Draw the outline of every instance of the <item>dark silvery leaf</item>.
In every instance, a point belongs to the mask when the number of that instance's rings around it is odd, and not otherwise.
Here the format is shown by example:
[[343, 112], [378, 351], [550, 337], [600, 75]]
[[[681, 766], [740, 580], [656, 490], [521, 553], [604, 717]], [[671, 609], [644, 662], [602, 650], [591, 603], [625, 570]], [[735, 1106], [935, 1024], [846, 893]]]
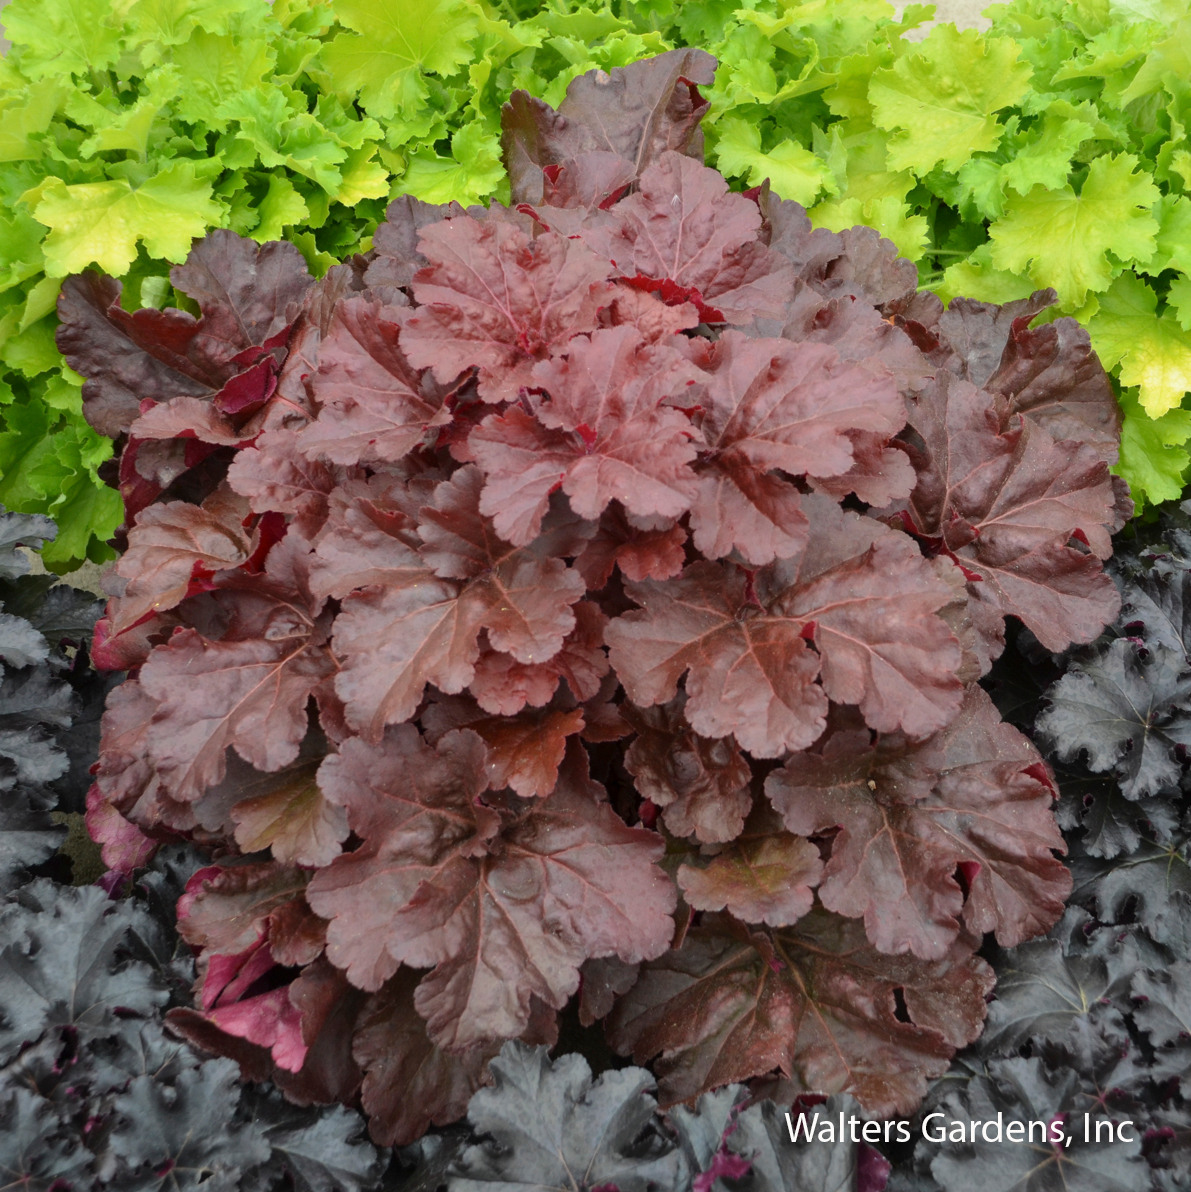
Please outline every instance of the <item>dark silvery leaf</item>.
[[1139, 1026], [1147, 1032], [1155, 1049], [1169, 1050], [1175, 1054], [1160, 1055], [1159, 1062], [1165, 1072], [1177, 1071], [1182, 1077], [1191, 1073], [1191, 962], [1180, 960], [1163, 973], [1141, 972], [1134, 979], [1131, 992], [1142, 1003], [1135, 1009], [1135, 1017]]
[[752, 1172], [739, 1183], [740, 1192], [850, 1192], [857, 1187], [860, 1148], [847, 1137], [840, 1137], [839, 1120], [841, 1112], [845, 1122], [859, 1115], [859, 1104], [849, 1095], [835, 1095], [823, 1104], [804, 1111], [800, 1122], [797, 1113], [791, 1113], [791, 1121], [815, 1139], [809, 1143], [802, 1132], [798, 1144], [791, 1143], [785, 1112], [769, 1101], [753, 1106], [739, 1115], [736, 1129], [729, 1138], [728, 1145], [736, 1153], [751, 1159]]
[[1064, 955], [1062, 946], [1056, 939], [1030, 941], [1000, 954], [994, 966], [997, 972], [996, 998], [990, 1005], [986, 1027], [978, 1046], [983, 1054], [1003, 1055], [1011, 1053], [1028, 1038], [1035, 1037], [1058, 1041], [1065, 1037], [1073, 1020], [1085, 1015], [1100, 998], [1122, 992], [1127, 986], [1127, 978], [1114, 984], [1107, 965], [1099, 957]]
[[1060, 793], [1060, 801], [1055, 813], [1060, 827], [1066, 831], [1082, 828], [1081, 848], [1091, 856], [1109, 858], [1134, 851], [1144, 838], [1151, 837], [1162, 843], [1168, 842], [1180, 824], [1179, 796], [1164, 795], [1146, 799], [1130, 800], [1125, 798], [1113, 773], [1091, 774], [1077, 764], [1054, 763], [1053, 768]]
[[241, 1174], [269, 1158], [269, 1147], [258, 1127], [250, 1124], [233, 1124], [230, 1108], [238, 1102], [237, 1067], [231, 1060], [217, 1059], [180, 1073], [173, 1085], [157, 1082], [149, 1075], [137, 1077], [113, 1103], [121, 1119], [110, 1139], [111, 1152], [121, 1160], [124, 1170], [112, 1186], [122, 1192], [139, 1192], [158, 1189], [181, 1192], [202, 1188], [203, 1192], [236, 1192]]
[[1076, 850], [1069, 861], [1074, 881], [1070, 903], [1088, 907], [1103, 923], [1122, 923], [1127, 909], [1135, 921], [1148, 930], [1152, 929], [1176, 893], [1191, 894], [1191, 864], [1188, 860], [1186, 841], [1179, 840], [1165, 846], [1144, 842], [1134, 853], [1108, 860], [1084, 856]]
[[1174, 571], [1168, 574], [1150, 573], [1139, 577], [1124, 588], [1120, 622], [1130, 636], [1141, 637], [1150, 647], [1159, 646], [1182, 653], [1185, 659], [1191, 655], [1191, 571]]
[[112, 902], [96, 887], [64, 888], [44, 878], [28, 886], [0, 914], [0, 1058], [8, 1059], [26, 1042], [36, 1039], [47, 1027], [70, 1026], [77, 1031], [81, 1045], [120, 1029], [115, 1009], [148, 1014], [167, 999], [145, 964], [122, 959], [119, 953], [125, 938], [143, 916], [134, 906]]
[[63, 641], [78, 645], [90, 639], [96, 622], [103, 614], [104, 602], [93, 594], [62, 584], [50, 588], [34, 607], [27, 611], [15, 608], [11, 602], [6, 602], [6, 608], [23, 616], [56, 648]]
[[670, 1124], [675, 1131], [691, 1172], [705, 1173], [710, 1171], [725, 1142], [725, 1136], [736, 1132], [736, 1108], [750, 1097], [747, 1087], [742, 1085], [729, 1085], [701, 1096], [693, 1109], [680, 1105], [673, 1107], [667, 1114]]
[[[73, 701], [70, 686], [53, 677], [47, 667], [42, 667], [6, 674], [0, 680], [0, 730], [18, 730], [41, 724], [64, 728], [70, 726]], [[32, 779], [39, 782], [46, 779]]]
[[1183, 770], [1174, 749], [1191, 744], [1191, 676], [1182, 653], [1155, 646], [1145, 656], [1131, 640], [1117, 639], [1092, 651], [1087, 659], [1078, 661], [1046, 694], [1052, 706], [1037, 718], [1037, 734], [1061, 759], [1070, 761], [1085, 750], [1089, 768], [1099, 773], [1115, 768], [1125, 797], [1132, 799], [1155, 795], [1177, 786]]
[[398, 1151], [398, 1162], [408, 1170], [404, 1178], [399, 1178], [395, 1186], [397, 1192], [439, 1192], [447, 1187], [448, 1172], [456, 1161], [470, 1145], [470, 1134], [465, 1128], [455, 1127], [440, 1134], [427, 1134], [416, 1142]]
[[37, 725], [17, 730], [0, 730], [0, 780], [8, 785], [13, 781], [24, 784], [43, 785], [59, 777], [67, 771], [69, 763], [65, 753], [57, 748], [47, 730]]
[[387, 1164], [388, 1152], [379, 1151], [366, 1140], [366, 1122], [356, 1113], [338, 1104], [321, 1110], [299, 1108], [288, 1103], [275, 1091], [257, 1093], [253, 1098], [253, 1120], [273, 1150], [261, 1173], [273, 1178], [283, 1171], [288, 1173], [297, 1192], [364, 1192], [374, 1187]]
[[0, 894], [4, 894], [17, 887], [26, 878], [25, 869], [45, 862], [57, 849], [65, 837], [66, 829], [54, 823], [49, 814], [51, 802], [23, 789], [6, 790], [0, 778]]
[[[963, 1092], [947, 1097], [943, 1116], [929, 1125], [935, 1131], [949, 1117], [962, 1125], [969, 1141], [945, 1142], [931, 1164], [932, 1175], [947, 1192], [972, 1192], [976, 1189], [1010, 1192], [1148, 1192], [1151, 1186], [1148, 1167], [1141, 1158], [1140, 1132], [1133, 1130], [1134, 1141], [1083, 1142], [1082, 1111], [1075, 1120], [1076, 1107], [1082, 1110], [1080, 1075], [1069, 1070], [1050, 1073], [1038, 1058], [992, 1061], [987, 1075], [974, 1077]], [[997, 1127], [999, 1112], [1004, 1122], [1055, 1123], [1071, 1141], [1053, 1146], [1050, 1135], [1040, 1143], [1037, 1125], [1033, 1141], [1011, 1142], [995, 1139], [995, 1130], [989, 1130], [987, 1141], [983, 1126]], [[1092, 1130], [1102, 1114], [1092, 1113]], [[970, 1141], [974, 1123], [982, 1123], [975, 1130], [975, 1141]], [[1059, 1119], [1064, 1113], [1072, 1116], [1066, 1122]]]
[[49, 653], [48, 641], [28, 621], [7, 612], [0, 612], [0, 662], [14, 669], [22, 669], [45, 661]]
[[13, 580], [28, 573], [30, 565], [27, 557], [16, 550], [17, 546], [24, 546], [36, 551], [41, 549], [45, 541], [51, 541], [57, 536], [57, 525], [47, 516], [7, 512], [0, 505], [0, 580]]
[[124, 677], [118, 673], [101, 674], [89, 668], [70, 671], [68, 680], [74, 696], [71, 706], [71, 722], [69, 731], [59, 733], [55, 742], [65, 751], [70, 768], [51, 785], [59, 799], [59, 809], [69, 813], [84, 813], [86, 794], [93, 780], [90, 769], [98, 755], [101, 726], [107, 695]]
[[681, 1152], [672, 1150], [652, 1122], [656, 1101], [645, 1091], [655, 1086], [652, 1075], [639, 1067], [608, 1071], [593, 1083], [588, 1063], [579, 1055], [569, 1054], [552, 1063], [545, 1047], [532, 1048], [511, 1041], [490, 1064], [496, 1086], [479, 1090], [470, 1103], [468, 1117], [475, 1131], [489, 1140], [466, 1149], [450, 1182], [451, 1192], [530, 1192], [590, 1192], [610, 1184], [622, 1192], [641, 1192], [679, 1187], [684, 1166]]
[[15, 1087], [0, 1100], [0, 1191], [10, 1192], [60, 1192], [72, 1186], [80, 1189], [89, 1186], [90, 1154], [62, 1129], [57, 1113], [51, 1104], [28, 1089]]

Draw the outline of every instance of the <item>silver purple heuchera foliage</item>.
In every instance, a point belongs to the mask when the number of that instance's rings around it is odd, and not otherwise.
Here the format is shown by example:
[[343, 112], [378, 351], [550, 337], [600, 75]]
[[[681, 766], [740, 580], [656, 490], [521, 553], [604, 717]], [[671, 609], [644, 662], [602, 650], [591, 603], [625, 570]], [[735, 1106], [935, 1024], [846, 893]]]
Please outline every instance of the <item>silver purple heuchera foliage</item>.
[[118, 442], [126, 543], [93, 651], [98, 664], [130, 675], [109, 697], [88, 822], [110, 868], [132, 873], [163, 841], [186, 837], [218, 858], [191, 878], [178, 906], [180, 931], [200, 957], [195, 1006], [171, 1011], [173, 1028], [301, 1103], [361, 1100], [377, 1143], [406, 1143], [461, 1116], [507, 1040], [550, 1045], [570, 998], [585, 1026], [602, 1019], [613, 1048], [653, 1067], [663, 1107], [777, 1072], [779, 1092], [849, 1093], [872, 1115], [907, 1114], [983, 1025], [994, 973], [975, 952], [985, 932], [1010, 948], [1052, 927], [1071, 889], [1049, 767], [977, 683], [1004, 649], [1006, 616], [1017, 618], [1049, 652], [1093, 641], [1121, 607], [1103, 563], [1132, 503], [1113, 476], [1120, 420], [1107, 378], [1073, 319], [1035, 323], [1053, 293], [1001, 307], [916, 293], [917, 271], [871, 230], [813, 231], [803, 210], [767, 189], [736, 195], [702, 160], [702, 96], [715, 62], [691, 49], [574, 81], [559, 112], [519, 92], [504, 111], [513, 203], [466, 210], [397, 199], [370, 252], [313, 280], [295, 248], [213, 232], [171, 276], [198, 310], [122, 310], [119, 282], [91, 273], [63, 284], [59, 345], [83, 377], [87, 418]]

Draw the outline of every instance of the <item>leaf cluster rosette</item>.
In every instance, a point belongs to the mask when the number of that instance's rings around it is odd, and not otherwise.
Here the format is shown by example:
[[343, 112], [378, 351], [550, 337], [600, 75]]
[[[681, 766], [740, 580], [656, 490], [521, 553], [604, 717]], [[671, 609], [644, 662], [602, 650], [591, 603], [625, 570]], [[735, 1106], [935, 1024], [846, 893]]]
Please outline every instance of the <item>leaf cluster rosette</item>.
[[159, 841], [184, 836], [215, 851], [180, 900], [179, 931], [200, 956], [195, 1008], [171, 1013], [175, 1029], [265, 1075], [299, 1103], [361, 1100], [378, 1143], [405, 1142], [460, 1116], [506, 1039], [549, 1044], [572, 996], [583, 1024], [603, 1019], [615, 1049], [653, 1063], [664, 1106], [776, 1071], [792, 1091], [853, 1094], [871, 1114], [907, 1112], [981, 1026], [993, 973], [975, 953], [983, 932], [1010, 947], [1049, 927], [1070, 890], [1047, 765], [977, 685], [1015, 616], [1053, 650], [1094, 639], [1121, 604], [1101, 565], [1131, 505], [1110, 473], [1119, 417], [1107, 379], [1073, 320], [1030, 329], [1051, 294], [1006, 307], [917, 297], [914, 269], [871, 230], [813, 231], [802, 208], [765, 188], [739, 195], [701, 161], [706, 55], [678, 51], [621, 71], [575, 79], [560, 110], [518, 93], [504, 111], [513, 205], [466, 209], [396, 201], [372, 251], [312, 282], [295, 252], [216, 233], [177, 271], [202, 313], [122, 318], [109, 279], [83, 274], [64, 285], [61, 338], [87, 383], [90, 408], [124, 439], [121, 470], [151, 484], [114, 574], [95, 657], [130, 674], [109, 700], [91, 804], [95, 833], [112, 868], [136, 867]]

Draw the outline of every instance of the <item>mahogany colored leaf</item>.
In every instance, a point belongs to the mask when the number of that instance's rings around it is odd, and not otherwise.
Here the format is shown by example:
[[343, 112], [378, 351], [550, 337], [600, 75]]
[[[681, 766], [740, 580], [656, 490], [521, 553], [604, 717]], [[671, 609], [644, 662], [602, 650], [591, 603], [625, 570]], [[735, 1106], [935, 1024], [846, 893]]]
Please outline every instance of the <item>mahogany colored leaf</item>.
[[[818, 753], [797, 754], [766, 780], [766, 791], [790, 831], [807, 837], [837, 830], [818, 891], [823, 905], [836, 913], [863, 919], [870, 941], [884, 953], [907, 952], [932, 960], [947, 955], [964, 928], [970, 935], [994, 931], [1002, 946], [1011, 946], [1047, 930], [1060, 915], [1071, 886], [1070, 874], [1051, 852], [1066, 850], [1050, 807], [1055, 794], [1040, 755], [1019, 731], [1003, 722], [985, 691], [972, 685], [956, 718], [938, 734], [916, 745], [891, 734], [869, 746], [866, 733], [837, 732]], [[962, 871], [968, 890], [955, 878]]]
[[384, 220], [378, 225], [373, 237], [374, 256], [367, 269], [364, 279], [368, 287], [408, 287], [418, 271], [430, 264], [418, 249], [418, 240], [422, 229], [429, 225], [466, 214], [464, 208], [455, 202], [446, 205], [427, 203], [407, 194], [396, 197], [387, 207]]
[[236, 368], [211, 358], [199, 338], [199, 321], [186, 312], [170, 308], [162, 311], [147, 307], [129, 314], [120, 304], [122, 283], [102, 274], [88, 271], [64, 280], [58, 304], [60, 323], [56, 335], [57, 345], [72, 368], [86, 378], [83, 389], [84, 411], [89, 422], [98, 432], [112, 438], [128, 431], [146, 399], [163, 400], [181, 395], [212, 398]]
[[225, 866], [211, 866], [200, 869], [190, 878], [178, 906], [178, 931], [188, 943], [213, 953], [237, 955], [256, 945], [267, 932], [270, 916], [303, 895], [310, 875], [297, 868], [267, 861]]
[[630, 182], [667, 149], [684, 153], [701, 162], [703, 157], [703, 133], [698, 123], [709, 106], [695, 88], [713, 84], [716, 61], [703, 50], [680, 48], [607, 72], [591, 71], [571, 81], [558, 111], [523, 91], [515, 91], [502, 111], [502, 145], [511, 183], [513, 203], [538, 203], [543, 199], [545, 167], [564, 165], [569, 160], [595, 151], [616, 155], [628, 165]]
[[[304, 299], [313, 282], [300, 251], [292, 244], [279, 240], [261, 244], [224, 229], [215, 229], [196, 243], [186, 262], [171, 269], [171, 283], [199, 304], [203, 317], [196, 337], [198, 349], [215, 360], [232, 360], [253, 348], [264, 350], [295, 321]], [[236, 362], [256, 363], [250, 359]]]
[[491, 714], [514, 715], [528, 705], [539, 708], [549, 702], [564, 679], [570, 693], [578, 700], [595, 700], [611, 667], [603, 647], [605, 628], [609, 620], [594, 602], [580, 601], [572, 606], [576, 623], [557, 653], [545, 663], [521, 663], [511, 655], [490, 649], [481, 649], [469, 689], [480, 706]]
[[330, 803], [317, 785], [316, 772], [321, 759], [314, 756], [270, 774], [253, 772], [250, 782], [238, 776], [236, 793], [238, 800], [231, 811], [236, 843], [246, 854], [269, 849], [278, 863], [318, 867], [326, 865], [341, 852], [341, 846], [348, 834], [347, 818], [342, 808]]
[[603, 789], [589, 779], [583, 747], [572, 742], [553, 795], [530, 804], [484, 804], [478, 797], [487, 786], [487, 750], [478, 736], [467, 730], [448, 732], [431, 751], [409, 725], [391, 729], [379, 747], [352, 740], [327, 764], [323, 784], [328, 796], [344, 805], [362, 848], [340, 857], [314, 877], [308, 896], [317, 913], [329, 919], [328, 954], [360, 986], [375, 989], [403, 963], [416, 967], [438, 966], [419, 985], [414, 1001], [435, 1043], [458, 1051], [485, 1040], [519, 1035], [529, 1023], [532, 997], [559, 1008], [578, 986], [580, 965], [587, 957], [615, 953], [630, 962], [663, 952], [672, 933], [673, 888], [655, 864], [663, 845], [655, 834], [623, 825], [603, 799]]
[[422, 568], [394, 573], [386, 587], [371, 587], [347, 597], [335, 625], [334, 647], [343, 665], [335, 683], [351, 726], [377, 741], [386, 725], [411, 716], [428, 681], [447, 693], [457, 693], [471, 681], [479, 654], [478, 635], [484, 628], [491, 645], [525, 664], [544, 662], [555, 656], [577, 621], [571, 607], [585, 591], [583, 579], [552, 552], [577, 553], [577, 541], [564, 517], [553, 534], [547, 533], [526, 548], [516, 549], [499, 537], [491, 522], [479, 513], [482, 474], [470, 465], [436, 488], [432, 502], [421, 509]]
[[812, 534], [804, 551], [794, 559], [777, 561], [751, 578], [739, 567], [701, 562], [690, 565], [677, 580], [626, 585], [626, 594], [643, 608], [617, 617], [606, 630], [612, 663], [633, 702], [645, 706], [669, 701], [686, 671], [686, 717], [696, 732], [711, 739], [733, 735], [748, 752], [766, 758], [809, 746], [824, 729], [828, 700], [858, 704], [871, 727], [923, 736], [945, 725], [958, 709], [963, 689], [955, 675], [961, 660], [959, 645], [937, 612], [951, 600], [951, 592], [906, 536], [846, 512], [825, 497], [806, 497]]
[[[85, 824], [90, 839], [100, 846], [102, 860], [107, 869], [130, 877], [135, 870], [145, 865], [157, 848], [157, 842], [148, 837], [134, 824], [125, 818], [111, 803], [107, 802], [97, 784], [88, 791]], [[5, 830], [14, 833], [16, 824]]]
[[591, 959], [585, 962], [581, 969], [581, 987], [579, 997], [579, 1017], [582, 1025], [589, 1026], [594, 1022], [605, 1017], [611, 1010], [617, 998], [630, 990], [637, 980], [640, 965], [623, 962], [614, 956]]
[[679, 1188], [686, 1173], [681, 1153], [668, 1142], [654, 1114], [653, 1076], [642, 1068], [609, 1069], [593, 1082], [590, 1066], [582, 1056], [571, 1053], [551, 1062], [546, 1048], [507, 1043], [491, 1064], [493, 1088], [476, 1091], [468, 1108], [468, 1120], [482, 1141], [466, 1149], [453, 1169], [452, 1181], [462, 1187], [559, 1189], [592, 1192], [615, 1188], [620, 1192], [648, 1192], [655, 1188]]
[[945, 1072], [955, 1050], [978, 1036], [985, 1014], [985, 997], [994, 984], [993, 971], [961, 940], [945, 958], [931, 962], [882, 954], [867, 944], [861, 924], [816, 909], [792, 927], [749, 932], [724, 915], [710, 915], [688, 932], [681, 947], [644, 965], [637, 985], [616, 1005], [608, 1024], [608, 1037], [617, 1050], [641, 1063], [653, 1058], [663, 1106], [690, 1099], [709, 1089], [779, 1069], [797, 1092], [851, 1092], [870, 1115], [884, 1117], [914, 1111], [926, 1091], [926, 1081]]
[[1074, 318], [1062, 317], [1031, 329], [1030, 322], [1057, 300], [1054, 290], [1041, 290], [1027, 298], [999, 306], [962, 298], [954, 299], [946, 309], [929, 307], [929, 314], [914, 312], [922, 321], [909, 329], [933, 362], [996, 396], [1003, 420], [1018, 412], [1042, 426], [1055, 441], [1073, 440], [1087, 444], [1108, 464], [1116, 462], [1119, 448], [1121, 413], [1105, 371], [1091, 347], [1089, 334]]
[[472, 700], [460, 697], [448, 697], [432, 702], [420, 718], [428, 740], [432, 745], [450, 729], [469, 728], [480, 736], [487, 747], [489, 786], [496, 791], [508, 786], [523, 798], [544, 797], [554, 789], [569, 737], [582, 731], [585, 722], [582, 709], [547, 708], [540, 710], [525, 710], [512, 716], [489, 716]]
[[684, 862], [677, 871], [677, 881], [688, 904], [697, 911], [728, 911], [739, 920], [779, 927], [792, 925], [810, 911], [814, 898], [813, 889], [824, 870], [818, 848], [806, 839], [781, 831], [774, 815], [763, 808], [751, 818], [741, 835], [723, 851], [718, 853], [702, 866]]
[[825, 345], [750, 338], [730, 330], [717, 341], [689, 340], [688, 355], [708, 377], [683, 402], [703, 407], [697, 418], [710, 458], [698, 468], [697, 493], [691, 505], [691, 530], [696, 547], [708, 558], [724, 557], [736, 548], [749, 564], [762, 565], [798, 553], [806, 541], [807, 527], [796, 487], [775, 472], [826, 477], [846, 474], [855, 464], [852, 432], [866, 431], [884, 443], [905, 424], [905, 407], [891, 375], [878, 365], [843, 363], [834, 349]]
[[368, 999], [357, 1020], [352, 1045], [354, 1057], [365, 1073], [361, 1092], [362, 1104], [369, 1117], [370, 1136], [379, 1146], [408, 1145], [422, 1136], [430, 1125], [446, 1126], [464, 1116], [470, 1096], [485, 1082], [487, 1061], [497, 1052], [494, 1046], [477, 1045], [457, 1055], [440, 1049], [427, 1036], [425, 1023], [414, 1009], [413, 996], [420, 975], [405, 967]]
[[[905, 440], [919, 481], [909, 501], [909, 513], [915, 532], [947, 549], [981, 586], [981, 597], [1007, 614], [1017, 615], [1050, 651], [1061, 651], [1073, 642], [1091, 642], [1118, 613], [1121, 598], [1099, 562], [1112, 552], [1110, 536], [1125, 520], [1106, 465], [1092, 448], [1070, 440], [1056, 443], [1042, 427], [1016, 417], [1004, 431], [983, 392], [943, 370], [910, 408], [910, 423], [916, 433]], [[1076, 537], [1088, 550], [1068, 545]]]
[[649, 528], [642, 528], [631, 521], [621, 505], [614, 503], [607, 508], [602, 515], [596, 532], [575, 561], [575, 566], [591, 590], [598, 590], [606, 584], [616, 567], [625, 578], [634, 581], [649, 579], [661, 580], [671, 578], [680, 572], [685, 561], [686, 530], [670, 519], [649, 519]]
[[109, 609], [112, 634], [121, 633], [150, 613], [175, 608], [191, 591], [192, 582], [244, 564], [252, 554], [252, 538], [242, 525], [248, 512], [245, 502], [237, 502], [233, 494], [216, 493], [200, 506], [178, 501], [153, 505], [141, 512], [129, 534], [129, 547], [116, 565], [116, 573], [128, 581], [123, 593]]
[[278, 770], [294, 760], [307, 727], [306, 706], [311, 694], [333, 670], [333, 664], [307, 611], [296, 602], [274, 604], [264, 636], [211, 642], [193, 629], [178, 630], [167, 645], [156, 647], [141, 671], [141, 686], [158, 704], [145, 740], [159, 779], [174, 800], [193, 801], [224, 777], [226, 748], [233, 747], [245, 761], [264, 771]]
[[813, 228], [804, 208], [796, 202], [779, 198], [766, 179], [755, 196], [764, 221], [760, 235], [762, 241], [787, 257], [796, 268], [799, 277], [825, 295], [843, 294], [859, 298], [878, 307], [912, 298], [918, 290], [918, 273], [912, 262], [898, 255], [895, 245], [872, 228], [860, 226], [848, 228], [836, 233], [824, 228]]
[[756, 204], [741, 195], [729, 193], [727, 183], [718, 172], [674, 151], [665, 151], [642, 173], [637, 191], [611, 208], [606, 219], [586, 232], [585, 239], [594, 251], [613, 263], [618, 275], [649, 291], [658, 290], [665, 301], [694, 301], [705, 321], [747, 323], [758, 317], [780, 318], [786, 294], [795, 279], [792, 264], [757, 239], [762, 220]]
[[405, 323], [401, 339], [405, 354], [416, 369], [429, 368], [440, 383], [450, 383], [468, 369], [478, 368], [480, 396], [489, 403], [515, 399], [522, 387], [531, 386], [533, 364], [566, 346], [573, 336], [596, 329], [598, 310], [609, 303], [612, 292], [605, 263], [583, 243], [548, 233], [531, 240], [520, 228], [503, 220], [462, 216], [425, 227], [418, 247], [431, 263], [417, 275], [412, 287], [420, 307]]
[[354, 296], [338, 302], [330, 331], [320, 342], [318, 372], [308, 379], [308, 389], [318, 408], [318, 416], [299, 433], [298, 448], [311, 460], [319, 456], [342, 465], [399, 460], [425, 441], [431, 430], [450, 421], [450, 412], [443, 404], [445, 393], [430, 377], [414, 370], [401, 350], [399, 316], [405, 308], [388, 306], [364, 296]]
[[732, 737], [716, 739], [699, 736], [684, 717], [685, 695], [681, 693], [664, 705], [641, 709], [626, 702], [620, 713], [637, 736], [624, 755], [624, 763], [642, 797], [663, 808], [663, 818], [669, 831], [678, 836], [694, 836], [704, 843], [721, 843], [734, 840], [740, 833], [753, 802], [749, 788], [752, 772]]
[[247, 498], [253, 511], [258, 513], [275, 512], [294, 516], [294, 525], [306, 538], [313, 538], [324, 524], [328, 510], [328, 496], [335, 485], [336, 475], [323, 461], [311, 461], [301, 454], [299, 432], [278, 427], [262, 435], [253, 446], [237, 453], [226, 478], [233, 490]]
[[643, 517], [677, 517], [688, 508], [695, 433], [685, 415], [662, 404], [694, 383], [698, 374], [671, 346], [647, 344], [636, 329], [625, 325], [571, 340], [564, 358], [541, 363], [533, 371], [533, 379], [549, 396], [534, 403], [536, 422], [517, 407], [487, 418], [470, 437], [469, 446], [487, 477], [480, 509], [492, 517], [498, 532], [516, 545], [525, 545], [537, 535], [552, 492], [561, 485], [577, 515], [595, 521], [612, 500], [618, 500], [630, 513]]

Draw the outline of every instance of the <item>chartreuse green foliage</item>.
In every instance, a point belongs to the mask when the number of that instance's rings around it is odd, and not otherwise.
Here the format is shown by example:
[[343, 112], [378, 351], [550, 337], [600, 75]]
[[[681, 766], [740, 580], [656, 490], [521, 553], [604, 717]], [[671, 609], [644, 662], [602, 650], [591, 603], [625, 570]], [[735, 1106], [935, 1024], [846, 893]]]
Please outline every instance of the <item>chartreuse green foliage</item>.
[[919, 265], [922, 283], [947, 299], [960, 294], [1003, 303], [1053, 285], [1062, 310], [1087, 324], [1125, 389], [1127, 449], [1118, 468], [1141, 502], [1168, 499], [1185, 482], [1191, 419], [1180, 415], [1191, 371], [1191, 157], [1185, 137], [1191, 103], [1190, 0], [1020, 0], [992, 7], [989, 33], [940, 26], [918, 41], [930, 7], [910, 4], [898, 22], [881, 0], [274, 0], [11, 0], [3, 19], [14, 48], [0, 68], [0, 452], [4, 495], [16, 509], [51, 512], [63, 528], [48, 561], [61, 571], [86, 554], [99, 558], [122, 513], [95, 473], [106, 449], [79, 417], [79, 385], [53, 346], [58, 279], [92, 265], [124, 277], [127, 308], [171, 303], [168, 269], [210, 227], [296, 243], [315, 273], [363, 249], [392, 195], [469, 203], [508, 197], [499, 139], [499, 106], [519, 87], [558, 105], [571, 79], [595, 67], [607, 70], [682, 45], [699, 46], [720, 60], [705, 126], [709, 160], [740, 187], [770, 179], [776, 192], [807, 205], [816, 224], [837, 230], [859, 222], [877, 228]]

